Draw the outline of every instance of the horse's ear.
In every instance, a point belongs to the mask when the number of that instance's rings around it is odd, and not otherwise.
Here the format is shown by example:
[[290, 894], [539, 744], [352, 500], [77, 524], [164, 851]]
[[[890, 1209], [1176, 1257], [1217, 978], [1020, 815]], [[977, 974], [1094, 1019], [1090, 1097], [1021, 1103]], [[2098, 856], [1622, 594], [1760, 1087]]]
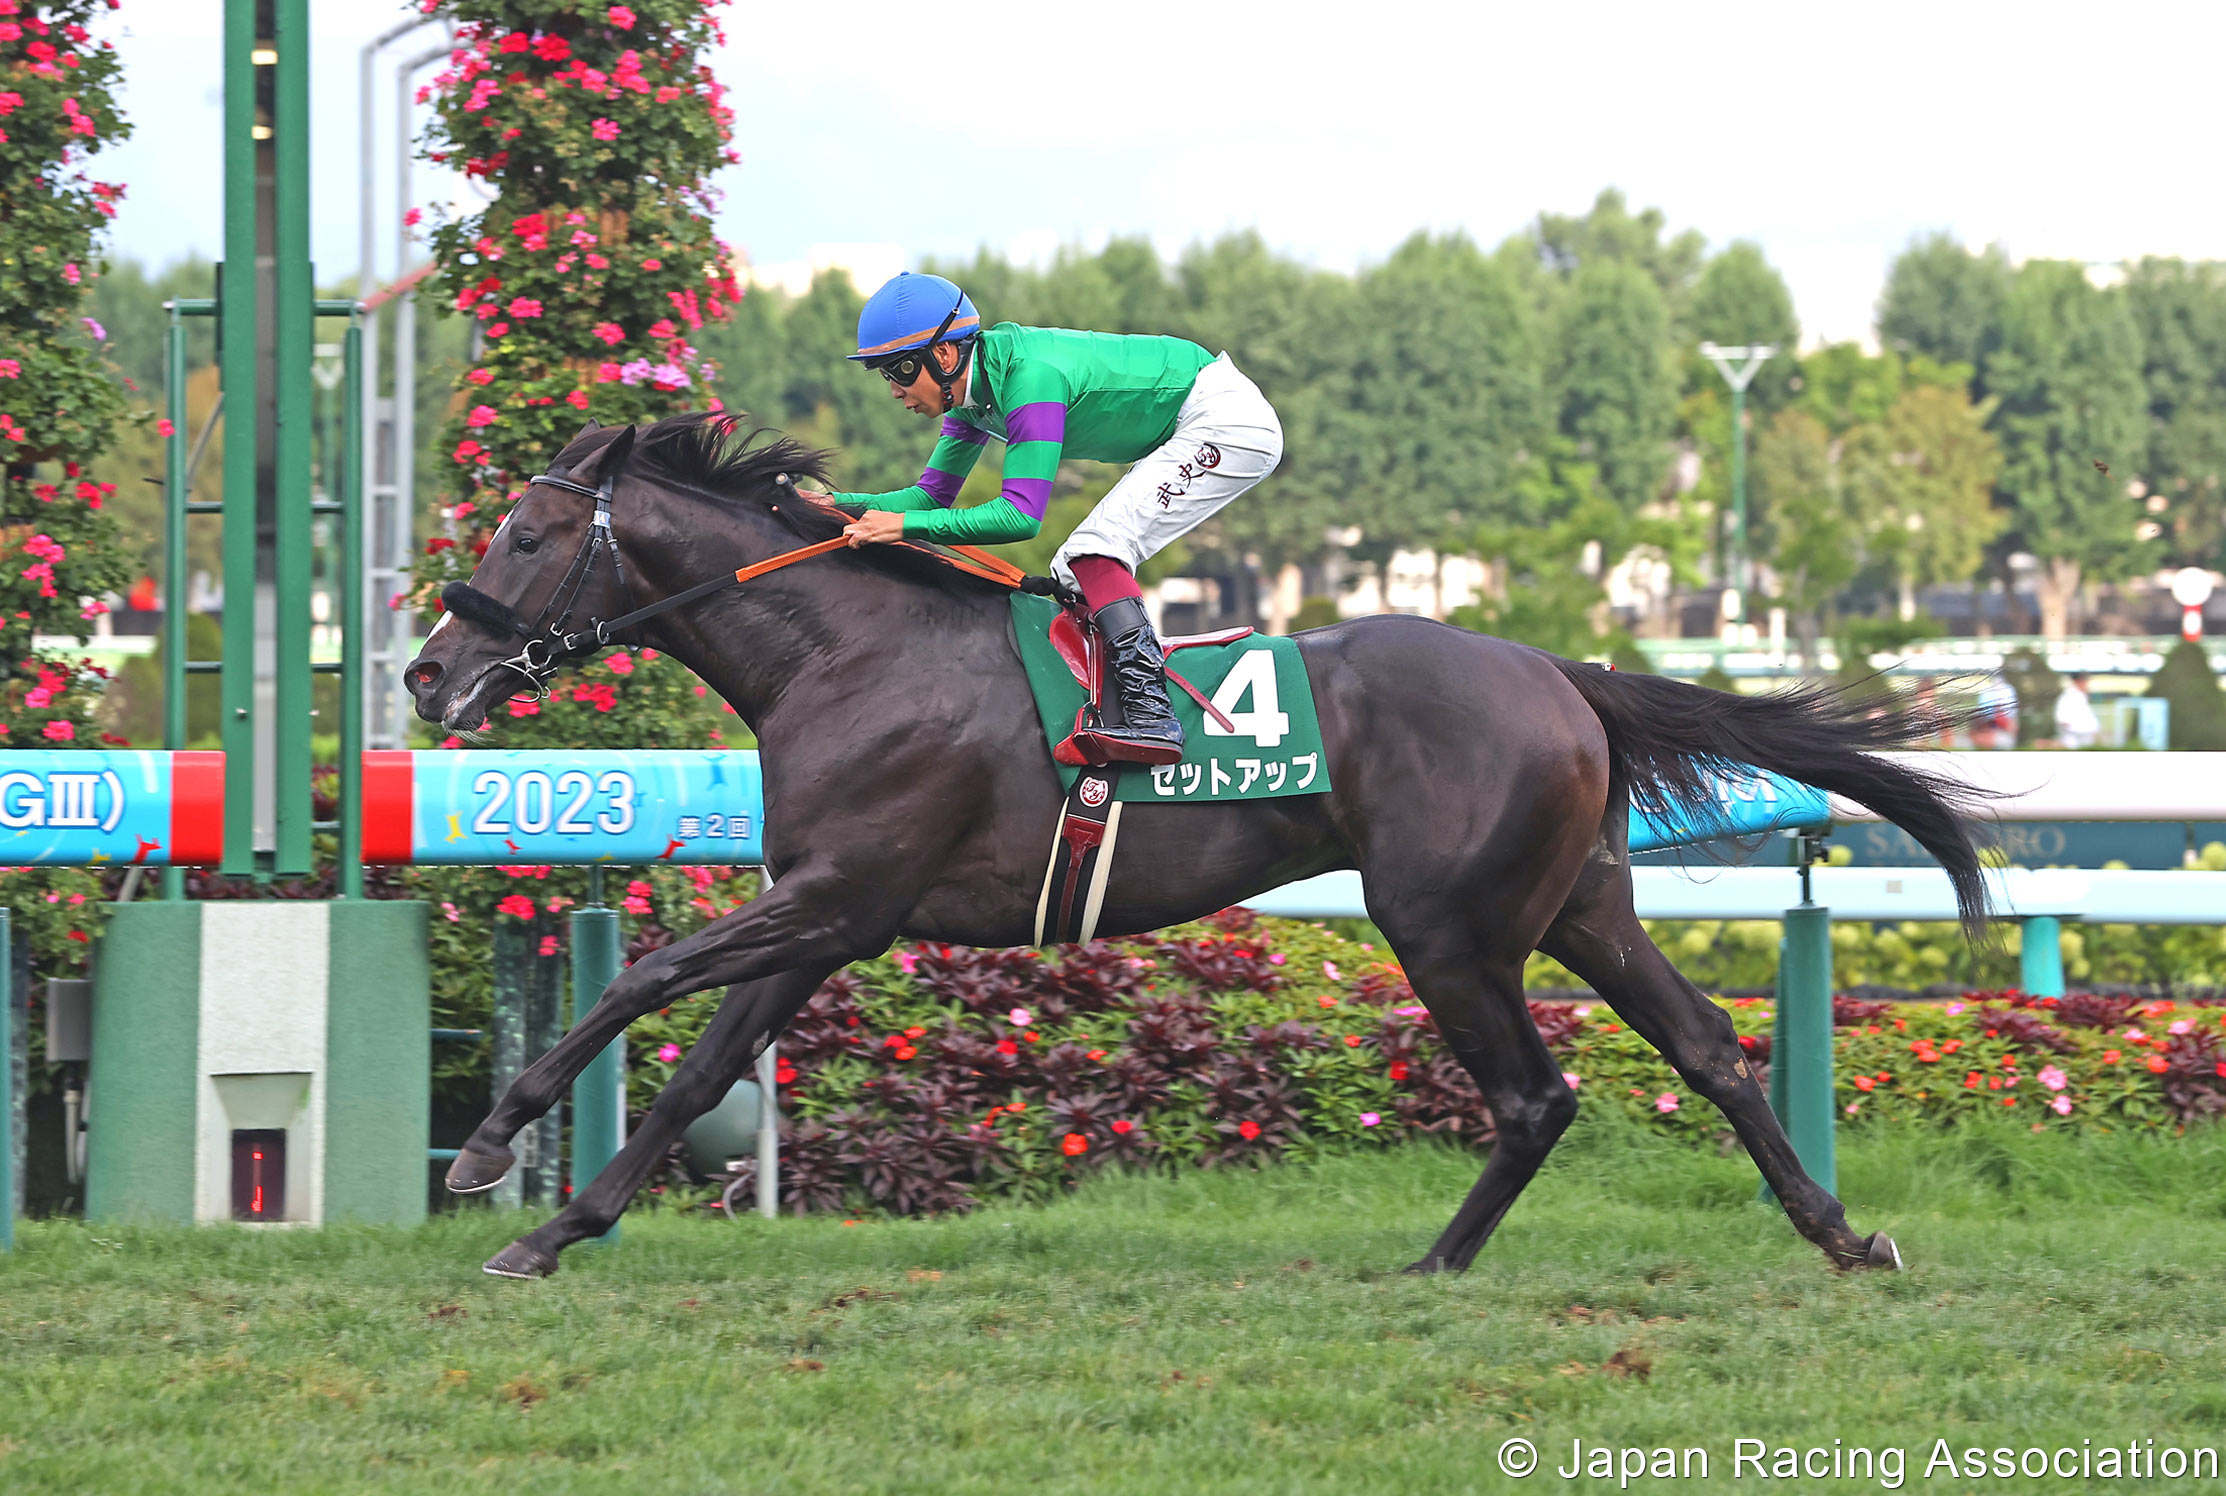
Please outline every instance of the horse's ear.
[[594, 432], [599, 430], [603, 427], [600, 422], [590, 417], [573, 439], [574, 443]]
[[603, 477], [615, 475], [621, 472], [635, 444], [638, 428], [630, 423], [580, 463], [570, 474], [574, 481], [587, 482], [599, 482]]

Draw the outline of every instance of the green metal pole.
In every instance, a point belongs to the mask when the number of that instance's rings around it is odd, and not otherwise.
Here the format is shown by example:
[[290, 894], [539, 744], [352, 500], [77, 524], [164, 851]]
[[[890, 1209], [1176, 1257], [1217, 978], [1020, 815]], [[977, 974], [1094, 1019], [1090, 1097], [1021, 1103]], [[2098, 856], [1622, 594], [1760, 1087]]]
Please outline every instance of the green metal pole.
[[[512, 917], [498, 915], [492, 938], [491, 1099], [499, 1101], [522, 1072], [528, 1059], [527, 1034], [532, 974], [532, 937], [528, 926]], [[530, 1128], [521, 1137], [516, 1163], [488, 1195], [497, 1208], [517, 1209], [524, 1205], [532, 1135]]]
[[312, 871], [312, 771], [313, 685], [310, 656], [313, 578], [314, 288], [309, 239], [309, 73], [311, 41], [306, 0], [267, 0], [275, 25], [272, 244], [275, 262], [275, 516], [273, 593], [276, 611], [275, 874], [298, 875]]
[[[11, 1135], [0, 1149], [0, 1252], [12, 1251], [14, 1242], [14, 1190], [15, 1151]], [[13, 1116], [13, 1064], [7, 1061], [13, 1050], [13, 1001], [0, 1001], [0, 1125]], [[0, 905], [0, 974], [11, 974], [13, 967], [11, 941], [10, 910]]]
[[[622, 1145], [624, 1133], [624, 1037], [622, 1033], [591, 1061], [574, 1083], [572, 1095], [573, 1127], [570, 1178], [574, 1198], [613, 1159]], [[577, 1025], [620, 971], [619, 913], [603, 904], [604, 867], [590, 866], [588, 903], [571, 914], [573, 1025]], [[620, 1229], [615, 1222], [600, 1240], [615, 1243]]]
[[1746, 431], [1744, 419], [1744, 385], [1734, 385], [1732, 422], [1734, 430], [1732, 461], [1733, 513], [1732, 555], [1728, 582], [1738, 592], [1741, 606], [1740, 621], [1747, 617], [1747, 509], [1745, 463]]
[[2062, 997], [2066, 991], [2062, 956], [2060, 919], [2053, 916], [2031, 916], [2021, 922], [2021, 988], [2026, 995], [2036, 997]]
[[[165, 562], [163, 596], [164, 706], [163, 744], [172, 753], [186, 748], [188, 675], [185, 668], [188, 645], [187, 585], [188, 572], [186, 504], [190, 498], [186, 465], [188, 412], [186, 381], [186, 334], [181, 309], [172, 301], [165, 345], [167, 417], [173, 429], [165, 442]], [[161, 871], [161, 894], [167, 901], [184, 898], [184, 869], [171, 864]]]
[[364, 560], [363, 426], [361, 410], [363, 328], [359, 317], [352, 316], [343, 342], [342, 419], [343, 434], [338, 487], [341, 496], [340, 595], [341, 643], [339, 773], [339, 893], [342, 898], [363, 898], [362, 825], [362, 755], [364, 722], [363, 643], [365, 630], [363, 570]]
[[221, 707], [220, 736], [225, 758], [224, 873], [253, 873], [257, 773], [255, 733], [256, 586], [258, 523], [258, 446], [263, 417], [258, 395], [256, 133], [259, 122], [257, 69], [253, 61], [257, 38], [257, 0], [226, 0], [224, 23], [224, 259], [218, 274], [220, 376], [226, 411], [223, 482]]
[[1831, 951], [1829, 910], [1806, 899], [1785, 913], [1777, 1023], [1778, 1045], [1773, 1052], [1773, 1090], [1779, 1114], [1805, 1172], [1826, 1190], [1836, 1194]]

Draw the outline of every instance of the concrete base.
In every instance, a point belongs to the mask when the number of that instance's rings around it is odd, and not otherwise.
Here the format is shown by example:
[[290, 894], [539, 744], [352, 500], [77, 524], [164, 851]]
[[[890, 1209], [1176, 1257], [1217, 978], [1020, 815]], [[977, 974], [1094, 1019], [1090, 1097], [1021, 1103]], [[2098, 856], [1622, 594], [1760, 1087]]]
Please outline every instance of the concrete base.
[[422, 1220], [429, 1102], [429, 988], [426, 905], [414, 901], [255, 901], [141, 902], [117, 906], [97, 959], [88, 1104], [87, 1217], [96, 1220], [231, 1221], [234, 1134], [243, 1130], [284, 1132], [284, 1222], [307, 1225], [340, 1218], [403, 1223]]

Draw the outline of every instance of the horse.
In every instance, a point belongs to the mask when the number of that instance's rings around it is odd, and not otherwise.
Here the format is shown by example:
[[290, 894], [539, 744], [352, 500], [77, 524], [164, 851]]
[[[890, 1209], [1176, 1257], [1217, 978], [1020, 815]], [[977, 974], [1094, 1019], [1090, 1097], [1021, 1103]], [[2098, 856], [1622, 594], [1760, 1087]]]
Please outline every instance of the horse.
[[[976, 946], [1027, 944], [1063, 794], [1016, 648], [1007, 590], [901, 546], [842, 547], [843, 514], [797, 495], [795, 479], [822, 479], [827, 455], [713, 412], [637, 426], [585, 428], [522, 492], [406, 674], [419, 716], [452, 732], [480, 728], [494, 705], [615, 644], [655, 647], [682, 662], [730, 704], [762, 745], [768, 887], [755, 901], [628, 966], [566, 1035], [517, 1078], [460, 1150], [447, 1179], [457, 1193], [490, 1189], [515, 1162], [510, 1144], [633, 1019], [723, 984], [728, 989], [703, 1034], [612, 1162], [554, 1216], [486, 1261], [496, 1276], [545, 1277], [566, 1246], [605, 1233], [691, 1121], [715, 1104], [831, 974], [904, 938]], [[1337, 869], [1360, 870], [1367, 909], [1496, 1123], [1496, 1143], [1468, 1195], [1411, 1272], [1465, 1271], [1577, 1113], [1578, 1102], [1526, 1010], [1525, 958], [1544, 950], [1584, 981], [1728, 1119], [1796, 1230], [1840, 1269], [1901, 1266], [1890, 1238], [1853, 1231], [1840, 1201], [1805, 1174], [1722, 1010], [1674, 968], [1635, 916], [1626, 832], [1633, 804], [1709, 822], [1714, 773], [1751, 764], [1842, 794], [1900, 826], [1944, 865], [1974, 938], [1988, 918], [1979, 860], [1953, 783], [1876, 752], [1935, 738], [1938, 714], [1862, 701], [1818, 685], [1747, 697], [1588, 664], [1417, 616], [1379, 614], [1295, 635], [1315, 697], [1332, 789], [1323, 794], [1232, 804], [1128, 805], [1098, 929], [1137, 934], [1209, 915], [1286, 882]]]

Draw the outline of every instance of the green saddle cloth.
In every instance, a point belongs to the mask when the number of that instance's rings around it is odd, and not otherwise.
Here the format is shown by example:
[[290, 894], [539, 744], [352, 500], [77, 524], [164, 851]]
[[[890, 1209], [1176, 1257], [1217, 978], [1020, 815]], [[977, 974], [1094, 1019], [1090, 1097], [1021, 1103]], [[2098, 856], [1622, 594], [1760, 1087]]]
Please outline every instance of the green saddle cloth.
[[[1293, 640], [1256, 634], [1227, 645], [1186, 648], [1169, 657], [1170, 667], [1196, 687], [1233, 723], [1234, 734], [1212, 721], [1191, 697], [1170, 681], [1168, 694], [1185, 733], [1185, 756], [1178, 764], [1121, 774], [1116, 799], [1126, 802], [1221, 802], [1324, 793], [1331, 785], [1310, 681]], [[1059, 609], [1050, 599], [1015, 592], [1010, 599], [1015, 637], [1050, 749], [1072, 734], [1087, 694], [1048, 637]], [[1061, 786], [1071, 789], [1081, 769], [1060, 763]]]

